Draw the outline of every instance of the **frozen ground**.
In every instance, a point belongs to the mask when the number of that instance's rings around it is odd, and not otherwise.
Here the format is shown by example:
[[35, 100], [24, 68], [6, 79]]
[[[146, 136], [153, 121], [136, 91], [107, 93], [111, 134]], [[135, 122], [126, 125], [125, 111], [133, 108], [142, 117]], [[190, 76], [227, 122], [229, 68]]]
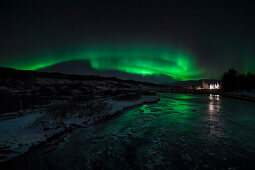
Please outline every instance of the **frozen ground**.
[[[53, 127], [46, 127], [39, 123], [38, 121], [44, 113], [44, 110], [36, 110], [24, 112], [24, 116], [18, 116], [18, 113], [15, 112], [1, 115], [0, 120], [0, 162], [5, 161], [26, 151], [33, 145], [35, 145], [42, 141], [44, 141], [49, 137], [58, 132], [63, 131], [67, 127], [73, 125], [84, 126], [83, 122], [86, 122], [86, 126], [93, 123], [103, 118], [101, 117], [95, 117], [95, 116], [79, 118], [75, 118], [71, 117], [67, 119], [62, 120], [63, 125], [59, 128]], [[131, 107], [139, 105], [145, 102], [151, 102], [159, 100], [159, 96], [143, 96], [139, 99], [134, 101], [119, 101], [111, 99], [104, 101], [108, 103], [112, 106], [108, 115], [112, 115], [116, 113]], [[47, 130], [44, 129], [47, 128]]]
[[33, 145], [34, 145], [41, 141], [44, 141], [46, 138], [54, 133], [54, 130], [44, 131], [42, 125], [41, 127], [38, 123], [37, 125], [35, 124], [37, 119], [39, 118], [41, 113], [35, 111], [35, 113], [29, 114], [22, 116], [8, 119], [4, 119], [0, 120], [0, 145], [2, 148], [0, 153], [1, 161], [2, 162], [10, 158], [18, 155], [23, 152], [27, 151], [27, 149]]

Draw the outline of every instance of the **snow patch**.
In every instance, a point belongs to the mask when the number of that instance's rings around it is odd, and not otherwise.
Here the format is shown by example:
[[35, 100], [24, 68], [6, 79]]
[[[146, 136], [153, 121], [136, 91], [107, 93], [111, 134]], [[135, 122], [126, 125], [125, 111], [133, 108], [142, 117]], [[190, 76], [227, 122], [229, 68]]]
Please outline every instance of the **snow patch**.
[[0, 158], [1, 158], [0, 162], [3, 162], [9, 159], [25, 152], [32, 146], [44, 141], [49, 137], [64, 129], [65, 128], [69, 128], [70, 126], [83, 127], [87, 126], [96, 122], [110, 115], [113, 115], [119, 112], [123, 111], [128, 108], [134, 107], [145, 103], [154, 102], [158, 101], [160, 97], [158, 96], [141, 96], [141, 98], [137, 100], [133, 101], [120, 101], [111, 99], [107, 99], [105, 102], [112, 106], [108, 114], [106, 115], [93, 115], [89, 117], [71, 117], [67, 119], [62, 119], [62, 126], [58, 128], [54, 127], [45, 127], [38, 122], [42, 115], [41, 111], [35, 111], [34, 113], [30, 114], [25, 113], [25, 115], [9, 119], [0, 119], [0, 147], [6, 147], [13, 152], [8, 153], [0, 152]]

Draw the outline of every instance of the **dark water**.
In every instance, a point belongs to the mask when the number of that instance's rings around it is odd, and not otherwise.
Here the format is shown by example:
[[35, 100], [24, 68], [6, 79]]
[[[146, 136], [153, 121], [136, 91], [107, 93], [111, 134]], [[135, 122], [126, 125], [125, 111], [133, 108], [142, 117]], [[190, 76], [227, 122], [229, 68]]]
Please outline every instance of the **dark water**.
[[89, 128], [77, 131], [68, 138], [55, 151], [50, 153], [47, 158], [47, 164], [50, 169], [254, 169], [255, 161], [255, 104], [249, 102], [215, 96], [198, 96], [179, 94], [163, 93], [159, 102], [155, 104], [147, 105], [137, 108], [128, 111], [116, 119], [101, 123]]

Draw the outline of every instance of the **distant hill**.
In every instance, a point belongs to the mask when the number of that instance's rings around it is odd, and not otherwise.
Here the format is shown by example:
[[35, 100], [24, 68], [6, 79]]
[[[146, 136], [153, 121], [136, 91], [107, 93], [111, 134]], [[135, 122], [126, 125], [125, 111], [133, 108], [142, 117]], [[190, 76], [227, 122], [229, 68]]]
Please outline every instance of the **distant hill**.
[[127, 82], [133, 84], [139, 84], [155, 86], [160, 86], [160, 85], [148, 82], [145, 82], [133, 80], [124, 80], [114, 77], [106, 77], [95, 75], [86, 75], [72, 74], [68, 74], [56, 72], [45, 72], [41, 71], [21, 70], [17, 70], [12, 68], [0, 67], [0, 79], [11, 79], [9, 78], [18, 79], [29, 79], [33, 77], [48, 78], [60, 79], [79, 80], [91, 80], [104, 81], [108, 81]]
[[107, 98], [115, 96], [130, 94], [129, 98], [136, 98], [133, 96], [137, 96], [145, 94], [151, 94], [151, 92], [166, 86], [146, 82], [142, 82], [131, 80], [124, 80], [113, 77], [105, 77], [93, 75], [80, 75], [49, 72], [44, 72], [24, 70], [16, 70], [16, 69], [0, 67], [0, 115], [3, 113], [18, 111], [20, 108], [20, 103], [22, 99], [23, 109], [32, 108], [36, 106], [41, 106], [46, 105], [52, 102], [75, 102], [80, 101], [85, 102], [95, 100], [98, 98]]
[[106, 77], [116, 77], [125, 80], [133, 80], [145, 82], [150, 82], [159, 84], [166, 83], [171, 83], [175, 81], [170, 77], [168, 76], [159, 75], [161, 76], [147, 75], [145, 76], [137, 74], [133, 74], [114, 70], [97, 70], [91, 67], [89, 61], [83, 60], [77, 60], [75, 61], [71, 61], [59, 63], [51, 66], [40, 69], [39, 71], [48, 72], [57, 72], [70, 74], [89, 75], [94, 75]]

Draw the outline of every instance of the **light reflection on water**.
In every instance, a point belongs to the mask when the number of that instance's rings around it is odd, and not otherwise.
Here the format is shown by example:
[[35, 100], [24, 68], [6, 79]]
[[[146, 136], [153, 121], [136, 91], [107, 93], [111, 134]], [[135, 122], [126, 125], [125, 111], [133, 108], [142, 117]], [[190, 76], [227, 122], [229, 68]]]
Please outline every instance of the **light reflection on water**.
[[[58, 149], [48, 155], [48, 163], [51, 169], [78, 169], [81, 167], [88, 169], [94, 164], [105, 169], [169, 169], [170, 166], [174, 169], [204, 169], [205, 167], [211, 169], [228, 169], [230, 164], [232, 168], [239, 165], [234, 164], [240, 160], [250, 165], [253, 162], [245, 162], [247, 158], [255, 155], [255, 111], [255, 104], [226, 98], [217, 95], [199, 96], [180, 94], [173, 94], [161, 93], [161, 99], [158, 103], [146, 105], [128, 111], [117, 118], [76, 132], [67, 140], [60, 145]], [[218, 168], [218, 163], [223, 166]], [[236, 161], [228, 161], [232, 159]]]
[[214, 135], [218, 137], [223, 137], [224, 135], [223, 129], [221, 128], [223, 125], [223, 121], [220, 120], [220, 115], [221, 105], [220, 96], [218, 95], [214, 95], [210, 94], [209, 97], [209, 101], [208, 112], [208, 116], [209, 122], [208, 120], [210, 131], [209, 135], [213, 137]]

